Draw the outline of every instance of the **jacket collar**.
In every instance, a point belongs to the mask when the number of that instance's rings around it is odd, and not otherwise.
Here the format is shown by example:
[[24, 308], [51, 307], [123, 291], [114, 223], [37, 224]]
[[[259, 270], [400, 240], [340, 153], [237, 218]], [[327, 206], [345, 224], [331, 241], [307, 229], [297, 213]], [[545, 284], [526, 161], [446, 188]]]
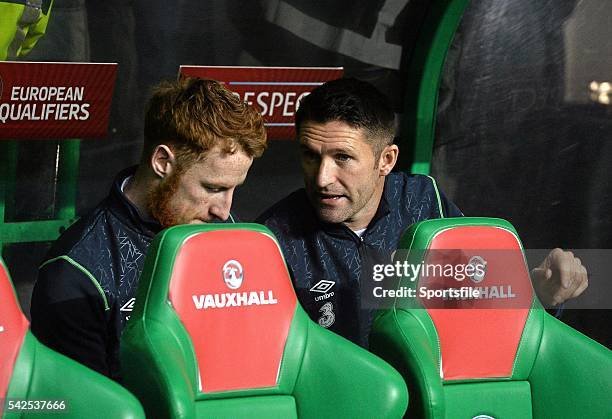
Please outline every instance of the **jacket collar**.
[[129, 177], [135, 174], [137, 167], [136, 165], [120, 171], [113, 181], [108, 199], [109, 206], [111, 210], [117, 217], [121, 219], [123, 223], [140, 233], [151, 238], [162, 229], [161, 225], [155, 220], [144, 217], [129, 199], [125, 195], [121, 188], [124, 181]]

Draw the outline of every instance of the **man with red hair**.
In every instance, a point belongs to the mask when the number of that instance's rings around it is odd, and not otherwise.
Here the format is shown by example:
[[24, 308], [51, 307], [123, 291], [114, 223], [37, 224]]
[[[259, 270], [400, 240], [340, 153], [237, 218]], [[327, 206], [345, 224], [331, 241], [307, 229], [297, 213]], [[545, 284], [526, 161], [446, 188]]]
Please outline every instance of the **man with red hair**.
[[234, 222], [230, 210], [235, 189], [244, 182], [253, 159], [262, 155], [267, 140], [262, 118], [258, 112], [215, 81], [198, 79], [185, 79], [175, 82], [166, 82], [156, 87], [148, 104], [145, 119], [145, 142], [140, 165], [125, 170], [117, 176], [108, 197], [89, 214], [70, 227], [55, 243], [40, 268], [32, 299], [32, 331], [42, 343], [112, 378], [119, 379], [119, 343], [122, 330], [134, 305], [134, 298], [147, 249], [155, 234], [165, 227], [179, 224], [217, 222]]

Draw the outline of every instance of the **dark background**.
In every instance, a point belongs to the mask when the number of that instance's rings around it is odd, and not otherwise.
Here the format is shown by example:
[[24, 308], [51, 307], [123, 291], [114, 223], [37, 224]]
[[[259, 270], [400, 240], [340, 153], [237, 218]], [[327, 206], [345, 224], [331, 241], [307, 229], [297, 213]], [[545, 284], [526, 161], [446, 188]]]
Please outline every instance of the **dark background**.
[[[546, 0], [472, 0], [448, 55], [440, 92], [432, 172], [446, 193], [467, 215], [498, 216], [514, 223], [527, 248], [612, 248], [611, 218], [607, 210], [612, 200], [608, 169], [612, 160], [611, 107], [593, 101], [589, 95], [589, 82], [612, 80], [612, 27], [605, 17], [612, 15], [612, 5], [602, 1]], [[31, 61], [66, 61], [119, 62], [108, 139], [82, 141], [77, 213], [83, 214], [105, 196], [117, 171], [138, 161], [142, 140], [143, 107], [152, 85], [165, 78], [176, 78], [179, 65], [344, 66], [346, 75], [371, 81], [391, 98], [399, 118], [412, 109], [403, 109], [408, 66], [429, 0], [245, 1], [111, 1], [56, 0], [47, 33], [27, 59]], [[249, 222], [270, 205], [302, 185], [297, 152], [292, 140], [273, 141], [264, 156], [255, 162], [245, 185], [235, 194], [234, 209], [241, 219]], [[53, 182], [56, 142], [28, 141], [20, 144], [17, 191], [13, 220], [46, 219], [53, 204]], [[37, 267], [48, 247], [47, 243], [7, 245], [4, 254], [26, 313]], [[609, 310], [565, 310], [563, 320], [612, 347]], [[610, 279], [604, 275], [592, 277], [589, 293], [597, 293], [597, 284]]]
[[612, 218], [609, 213], [612, 195], [609, 171], [612, 164], [612, 107], [593, 100], [590, 96], [590, 81], [612, 81], [612, 26], [608, 23], [612, 12], [612, 3], [599, 1], [510, 1], [481, 0], [472, 2], [459, 28], [447, 59], [439, 103], [432, 173], [465, 214], [493, 216], [508, 219], [517, 229], [526, 248], [538, 249], [559, 247], [576, 250], [591, 273], [589, 288], [582, 297], [566, 306], [582, 308], [565, 310], [561, 319], [612, 348], [611, 310], [610, 289], [611, 270], [602, 264], [610, 262], [594, 256], [599, 252], [590, 249], [610, 249], [612, 245]]

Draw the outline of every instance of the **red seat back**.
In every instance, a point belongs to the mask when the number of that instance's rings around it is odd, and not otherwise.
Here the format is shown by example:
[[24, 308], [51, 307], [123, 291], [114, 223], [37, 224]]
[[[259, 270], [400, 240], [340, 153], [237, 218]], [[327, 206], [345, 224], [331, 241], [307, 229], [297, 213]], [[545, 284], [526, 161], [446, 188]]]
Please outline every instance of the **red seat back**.
[[438, 264], [443, 263], [446, 249], [461, 249], [461, 251], [454, 250], [453, 264], [467, 265], [472, 261], [486, 261], [485, 277], [467, 277], [459, 283], [454, 277], [449, 279], [429, 278], [426, 283], [421, 278], [419, 286], [426, 284], [431, 288], [454, 288], [468, 287], [479, 290], [482, 294], [478, 299], [471, 298], [454, 300], [445, 303], [454, 309], [439, 308], [430, 301], [423, 301], [433, 322], [439, 338], [441, 353], [443, 378], [447, 380], [510, 377], [523, 331], [531, 306], [533, 295], [531, 283], [519, 240], [512, 231], [492, 226], [457, 226], [437, 232], [430, 242], [426, 264]]
[[12, 376], [14, 365], [23, 342], [26, 333], [28, 329], [29, 323], [19, 307], [10, 279], [8, 272], [4, 264], [0, 262], [0, 400], [4, 400], [6, 395], [7, 389]]
[[204, 393], [233, 390], [252, 389], [276, 386], [285, 345], [296, 307], [296, 297], [278, 245], [269, 235], [247, 230], [218, 230], [198, 233], [185, 240], [177, 254], [172, 271], [169, 289], [169, 299], [191, 338], [199, 367], [199, 390]]

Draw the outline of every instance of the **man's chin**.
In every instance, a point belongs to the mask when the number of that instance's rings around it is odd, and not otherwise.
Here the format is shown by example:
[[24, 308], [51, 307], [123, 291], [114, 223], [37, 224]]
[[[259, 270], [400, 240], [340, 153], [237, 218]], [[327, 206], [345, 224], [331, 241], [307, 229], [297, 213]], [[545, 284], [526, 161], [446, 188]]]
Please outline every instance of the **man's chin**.
[[347, 217], [344, 211], [333, 210], [326, 208], [322, 208], [318, 207], [320, 208], [316, 208], [316, 212], [320, 220], [324, 222], [333, 224], [337, 223], [341, 223], [345, 221]]

